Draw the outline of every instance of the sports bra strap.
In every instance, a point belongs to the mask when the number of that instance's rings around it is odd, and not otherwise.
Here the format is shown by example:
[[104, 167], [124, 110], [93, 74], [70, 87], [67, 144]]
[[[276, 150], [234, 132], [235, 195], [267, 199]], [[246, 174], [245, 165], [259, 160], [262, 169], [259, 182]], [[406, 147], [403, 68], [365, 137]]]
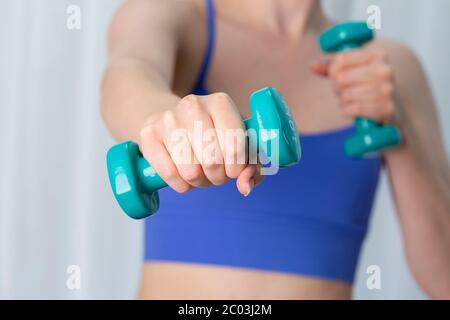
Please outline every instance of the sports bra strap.
[[216, 33], [215, 16], [215, 11], [214, 0], [205, 0], [206, 4], [206, 11], [207, 27], [208, 35], [207, 44], [207, 48], [201, 68], [199, 75], [193, 90], [193, 94], [202, 95], [209, 94], [205, 87], [205, 83], [208, 73], [211, 62], [215, 44]]

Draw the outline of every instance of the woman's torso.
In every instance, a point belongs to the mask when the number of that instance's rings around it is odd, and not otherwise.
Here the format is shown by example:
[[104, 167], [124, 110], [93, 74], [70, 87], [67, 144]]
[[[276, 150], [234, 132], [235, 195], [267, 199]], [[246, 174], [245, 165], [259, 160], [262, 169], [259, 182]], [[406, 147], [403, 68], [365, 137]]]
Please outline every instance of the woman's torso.
[[[322, 139], [335, 139], [335, 135], [349, 135], [352, 120], [344, 117], [339, 108], [339, 103], [330, 81], [319, 77], [310, 72], [310, 63], [324, 57], [316, 43], [316, 34], [307, 34], [299, 41], [291, 43], [281, 36], [259, 34], [231, 20], [225, 12], [222, 16], [220, 3], [216, 3], [216, 36], [214, 49], [205, 84], [209, 92], [223, 91], [228, 93], [236, 103], [243, 117], [249, 116], [248, 99], [252, 92], [263, 87], [270, 86], [278, 88], [283, 94], [296, 120], [299, 129], [304, 136], [305, 149], [304, 162], [308, 162], [306, 151], [314, 152], [316, 157], [322, 157], [324, 170], [317, 171], [317, 180], [308, 176], [315, 190], [310, 189], [305, 197], [314, 198], [314, 192], [320, 193], [320, 188], [359, 187], [317, 183], [329, 172], [329, 181], [346, 179], [340, 175], [348, 171], [352, 164], [345, 161], [342, 154], [338, 154], [339, 162], [335, 168], [329, 161], [333, 161], [333, 154], [342, 150], [336, 149], [336, 143], [331, 143], [333, 150], [327, 150], [327, 145], [321, 144]], [[247, 270], [200, 266], [194, 264], [150, 263], [144, 268], [144, 278], [141, 296], [157, 298], [173, 297], [173, 292], [178, 292], [180, 298], [198, 297], [225, 298], [233, 297], [268, 298], [349, 298], [351, 290], [350, 285], [340, 281]], [[177, 64], [174, 81], [174, 91], [182, 96], [190, 93], [201, 68], [207, 45], [207, 28], [205, 28], [205, 7], [204, 0], [192, 0], [196, 17], [185, 31], [177, 60]], [[278, 189], [275, 193], [281, 203], [289, 203], [290, 207], [297, 205], [301, 208], [298, 198], [283, 194], [279, 189], [283, 187], [283, 177], [279, 178], [274, 177], [271, 184]], [[359, 225], [366, 228], [368, 216], [351, 216], [352, 210], [344, 223]], [[352, 202], [357, 202], [358, 193], [352, 193], [345, 204], [351, 209]], [[376, 180], [376, 164], [372, 164], [368, 174], [372, 180]], [[266, 202], [258, 205], [270, 207], [270, 199], [266, 196], [261, 196]], [[223, 193], [231, 193], [233, 188], [231, 184], [223, 188]], [[297, 183], [299, 186], [303, 181], [291, 181], [290, 194]], [[185, 279], [190, 279], [194, 289], [190, 290]], [[323, 199], [316, 198], [317, 206], [321, 207]], [[221, 194], [212, 194], [209, 203]], [[319, 168], [319, 164], [310, 163], [311, 168]], [[184, 282], [171, 281], [178, 278]], [[315, 214], [309, 211], [306, 216]], [[216, 292], [217, 287], [221, 288], [220, 292]], [[359, 192], [366, 192], [363, 187]], [[364, 172], [364, 166], [359, 169]], [[190, 200], [195, 201], [195, 196]]]

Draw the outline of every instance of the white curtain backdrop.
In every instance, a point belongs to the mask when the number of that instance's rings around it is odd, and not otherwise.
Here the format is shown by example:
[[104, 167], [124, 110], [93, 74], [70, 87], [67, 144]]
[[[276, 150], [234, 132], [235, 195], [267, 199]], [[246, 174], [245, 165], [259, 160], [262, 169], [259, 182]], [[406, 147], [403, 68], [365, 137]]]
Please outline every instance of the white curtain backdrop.
[[[0, 298], [50, 299], [133, 298], [138, 288], [142, 253], [142, 224], [126, 218], [117, 207], [110, 192], [105, 167], [105, 153], [113, 143], [100, 119], [98, 108], [100, 77], [106, 62], [105, 33], [111, 16], [122, 0], [0, 0], [0, 168]], [[361, 1], [331, 0], [326, 3], [327, 12], [336, 20], [365, 19], [367, 5], [378, 4], [382, 10], [382, 29], [380, 34], [400, 40], [415, 49], [422, 60], [429, 75], [439, 108], [448, 147], [450, 139], [450, 95], [447, 78], [450, 68], [448, 58], [450, 54], [448, 16], [450, 1], [400, 0], [393, 1], [383, 0]], [[355, 286], [355, 299], [426, 298], [415, 283], [405, 262], [399, 229], [386, 182], [383, 178], [368, 240], [365, 246]], [[382, 289], [371, 291], [366, 288], [366, 267], [373, 264], [380, 265], [382, 273]], [[71, 4], [81, 7], [81, 30], [70, 30], [66, 27], [67, 9]], [[71, 290], [65, 285], [68, 278], [67, 267], [77, 265], [81, 272], [81, 289]]]

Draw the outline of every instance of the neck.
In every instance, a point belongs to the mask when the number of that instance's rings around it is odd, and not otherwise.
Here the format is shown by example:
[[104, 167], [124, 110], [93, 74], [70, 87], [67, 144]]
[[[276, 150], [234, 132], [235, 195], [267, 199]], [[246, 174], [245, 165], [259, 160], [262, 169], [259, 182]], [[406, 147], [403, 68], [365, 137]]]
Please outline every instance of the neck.
[[232, 17], [233, 21], [237, 19], [250, 28], [264, 31], [269, 33], [294, 39], [300, 39], [304, 33], [320, 33], [329, 23], [323, 11], [320, 0], [232, 0], [220, 1], [216, 0], [217, 5], [227, 17]]

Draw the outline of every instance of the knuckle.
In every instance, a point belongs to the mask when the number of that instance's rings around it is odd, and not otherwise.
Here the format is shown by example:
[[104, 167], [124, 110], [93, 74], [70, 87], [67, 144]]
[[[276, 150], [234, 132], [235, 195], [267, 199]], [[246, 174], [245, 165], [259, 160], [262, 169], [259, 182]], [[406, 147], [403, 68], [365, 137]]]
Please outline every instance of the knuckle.
[[213, 95], [214, 101], [219, 104], [229, 104], [231, 101], [231, 99], [229, 95], [223, 92], [219, 92], [214, 94]]
[[146, 141], [150, 139], [155, 136], [155, 129], [154, 125], [146, 125], [140, 132], [140, 137], [141, 141]]
[[184, 97], [180, 100], [179, 105], [182, 106], [189, 107], [190, 104], [197, 104], [198, 102], [198, 96], [197, 96], [193, 94], [190, 94]]
[[160, 142], [161, 138], [158, 133], [157, 126], [153, 125], [148, 125], [140, 131], [139, 136], [140, 139], [139, 144], [141, 148], [142, 152], [144, 152], [154, 147], [155, 145], [156, 144]]
[[380, 68], [380, 74], [383, 79], [390, 80], [393, 78], [393, 72], [392, 68], [386, 65], [384, 65], [384, 66]]
[[216, 186], [220, 186], [225, 185], [228, 181], [228, 177], [227, 179], [226, 175], [222, 175], [218, 177], [215, 177], [211, 182], [212, 184]]
[[188, 182], [189, 183], [195, 183], [199, 181], [202, 177], [202, 174], [200, 169], [196, 166], [190, 166], [186, 168], [180, 173], [184, 180]]
[[166, 127], [175, 127], [176, 123], [176, 115], [174, 111], [170, 110], [168, 110], [163, 114], [162, 121]]
[[227, 109], [230, 105], [232, 100], [231, 99], [229, 95], [223, 92], [217, 92], [219, 93], [214, 93], [212, 96], [213, 101], [215, 105], [214, 108]]
[[174, 169], [166, 170], [163, 172], [161, 172], [161, 178], [165, 181], [166, 181], [169, 186], [178, 193], [185, 193], [189, 191], [191, 187], [188, 183], [183, 180], [178, 173], [177, 169], [173, 168]]
[[197, 113], [201, 110], [201, 106], [199, 101], [199, 97], [195, 95], [191, 94], [189, 95], [184, 97], [179, 103], [179, 107], [185, 112], [193, 113]]
[[225, 172], [226, 172], [226, 176], [231, 179], [237, 179], [244, 169], [245, 169], [246, 165], [244, 164], [237, 164], [233, 163], [235, 164], [230, 164], [226, 165]]
[[179, 178], [178, 177], [178, 173], [175, 167], [166, 167], [166, 168], [162, 170], [161, 175], [164, 181], [175, 183]]
[[208, 159], [208, 160], [203, 161], [202, 166], [205, 171], [215, 171], [219, 170], [222, 166], [222, 164], [218, 163], [212, 159]]
[[180, 184], [173, 187], [173, 188], [177, 193], [182, 194], [189, 192], [191, 189], [191, 187], [187, 184]]

